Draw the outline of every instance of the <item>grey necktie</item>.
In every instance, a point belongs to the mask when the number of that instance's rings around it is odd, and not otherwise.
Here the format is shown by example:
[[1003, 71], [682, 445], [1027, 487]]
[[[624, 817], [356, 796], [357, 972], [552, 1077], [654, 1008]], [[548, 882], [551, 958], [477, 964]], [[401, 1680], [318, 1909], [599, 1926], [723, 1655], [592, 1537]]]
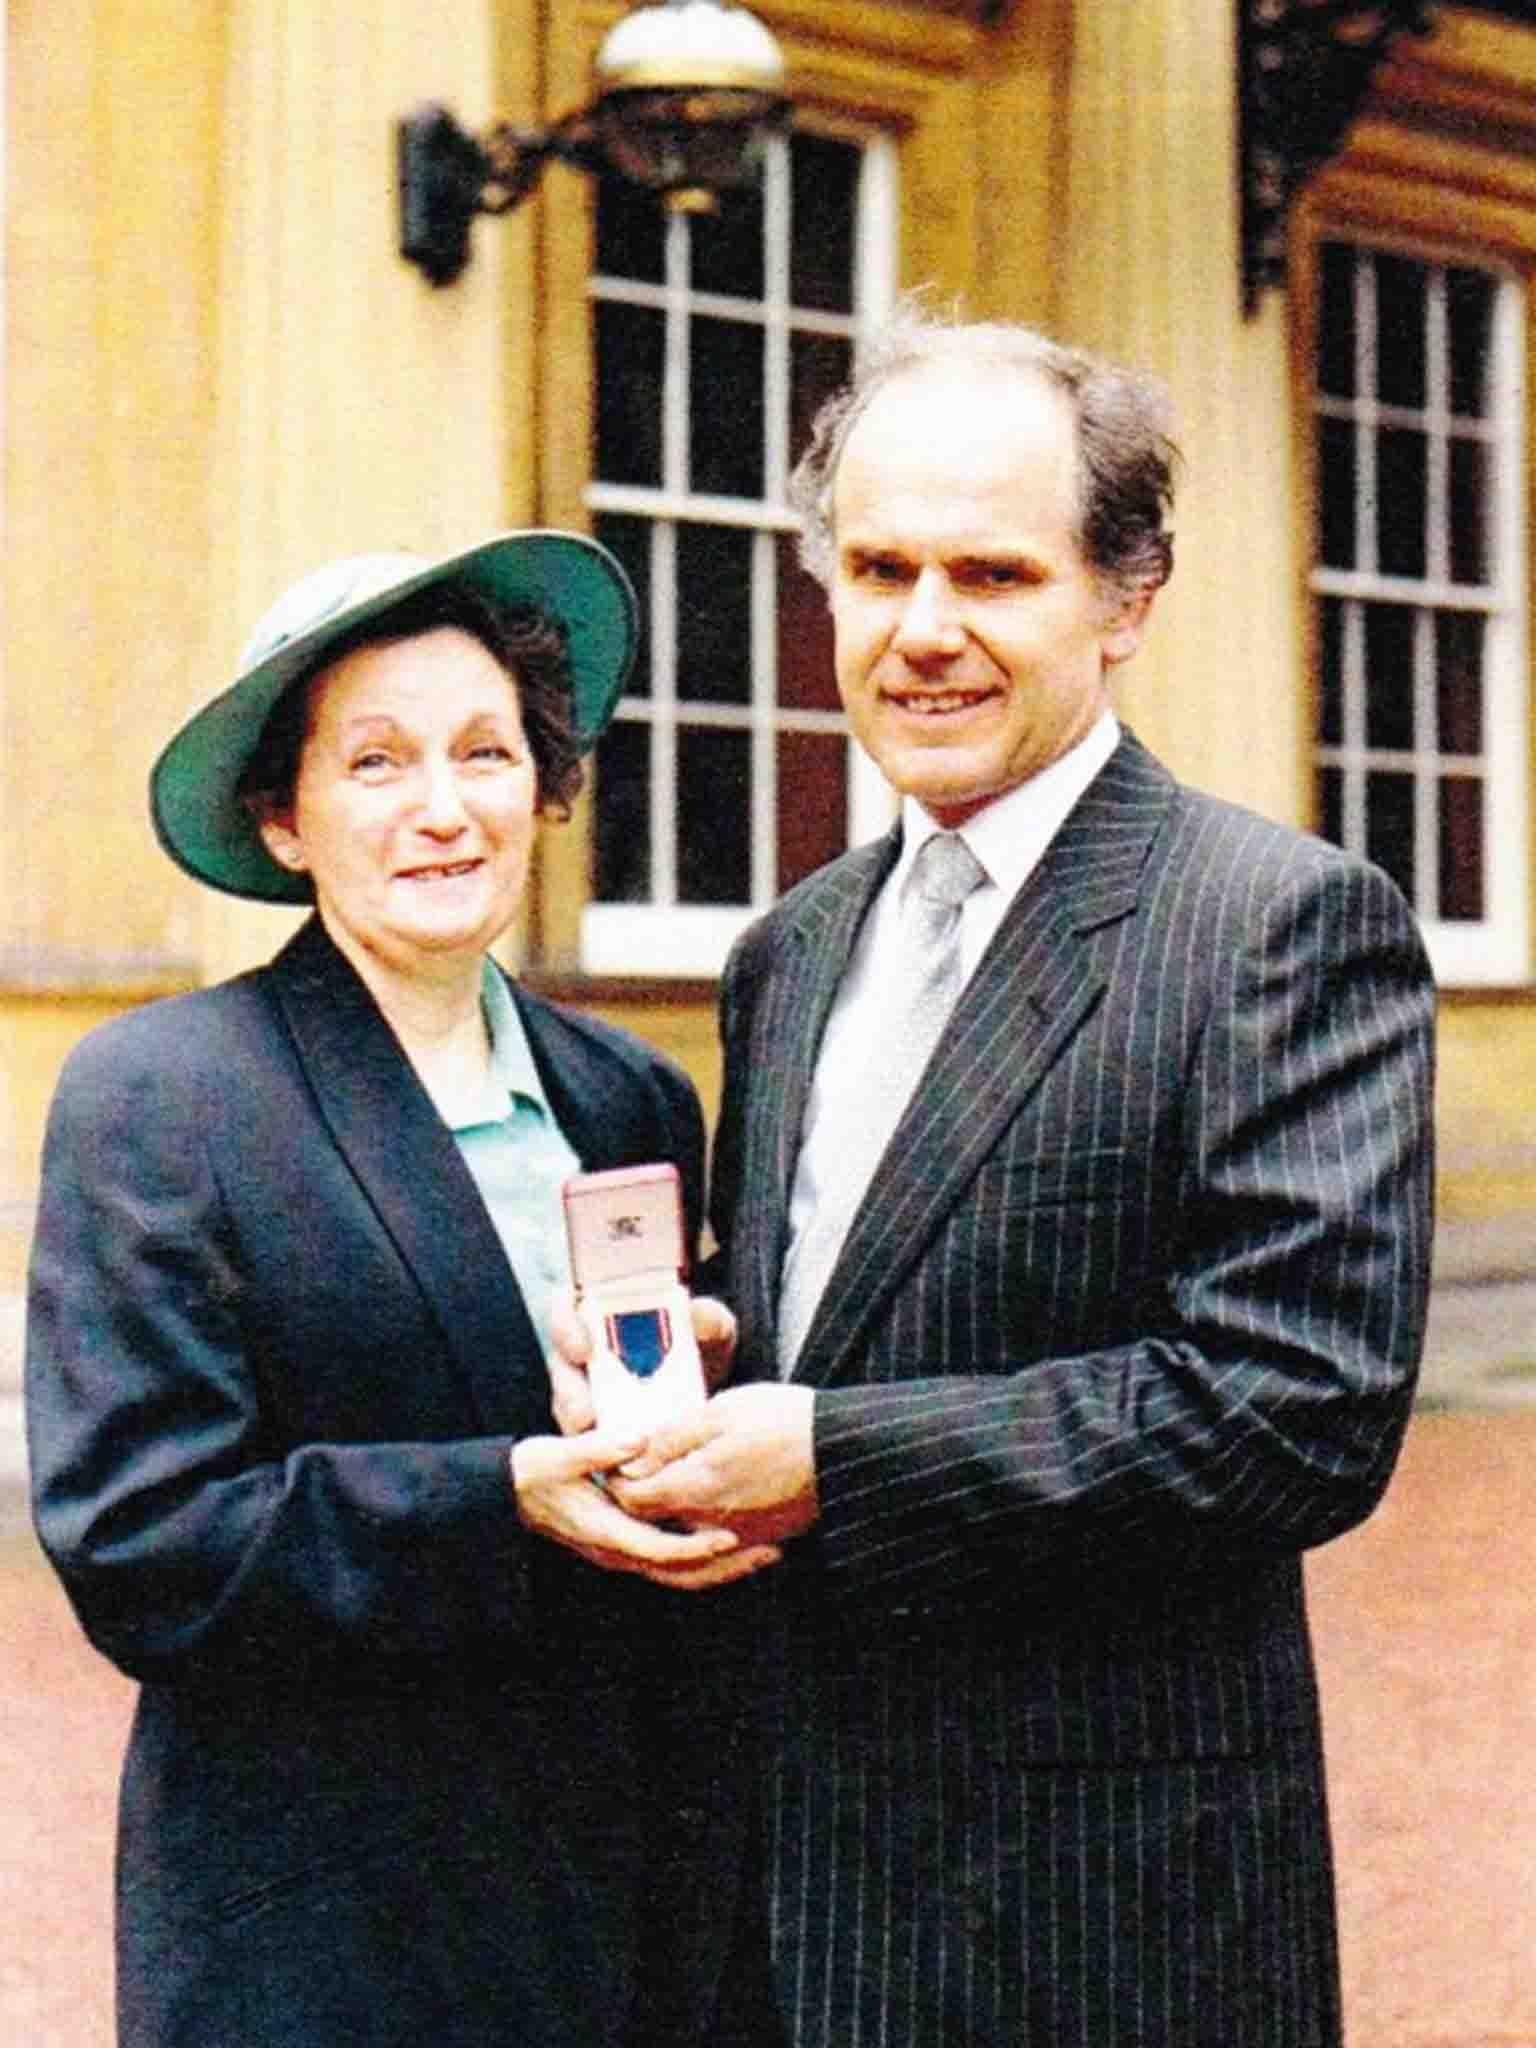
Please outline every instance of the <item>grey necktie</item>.
[[784, 1264], [780, 1300], [778, 1362], [782, 1374], [791, 1372], [856, 1210], [939, 1039], [961, 988], [960, 907], [987, 876], [972, 851], [956, 833], [937, 833], [918, 852], [903, 893], [899, 921], [900, 991], [870, 1050], [855, 1100], [839, 1105], [835, 1179], [817, 1190], [813, 1213], [791, 1243]]

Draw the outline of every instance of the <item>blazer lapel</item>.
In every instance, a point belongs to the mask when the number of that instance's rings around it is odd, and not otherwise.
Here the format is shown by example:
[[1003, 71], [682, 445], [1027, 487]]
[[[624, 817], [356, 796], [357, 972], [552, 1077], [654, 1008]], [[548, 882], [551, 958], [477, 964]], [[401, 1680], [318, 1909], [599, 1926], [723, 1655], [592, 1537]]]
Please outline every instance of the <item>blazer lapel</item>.
[[548, 1427], [548, 1393], [540, 1347], [498, 1236], [457, 1146], [365, 986], [316, 920], [312, 919], [272, 966], [273, 986], [332, 1138], [436, 1314], [448, 1353], [463, 1377], [483, 1430], [520, 1434]]
[[1057, 1061], [1101, 998], [1108, 977], [1088, 939], [1094, 931], [1135, 909], [1148, 849], [1175, 787], [1165, 771], [1128, 734], [1066, 822], [1014, 902], [966, 989], [866, 1191], [806, 1340], [794, 1377], [819, 1382], [835, 1376], [873, 1320], [925, 1252], [1011, 1120]]

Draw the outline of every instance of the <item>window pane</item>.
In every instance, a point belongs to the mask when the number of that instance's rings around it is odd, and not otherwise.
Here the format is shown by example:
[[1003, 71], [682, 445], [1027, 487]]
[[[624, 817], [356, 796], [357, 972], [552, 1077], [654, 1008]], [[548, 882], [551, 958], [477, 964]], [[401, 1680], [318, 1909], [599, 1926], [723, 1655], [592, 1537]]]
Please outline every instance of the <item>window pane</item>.
[[857, 192], [861, 153], [855, 145], [806, 134], [796, 134], [791, 141], [792, 234], [790, 299], [797, 308], [844, 313], [852, 312]]
[[839, 735], [789, 732], [779, 735], [777, 754], [778, 891], [782, 892], [816, 868], [839, 855], [847, 845], [847, 742]]
[[1449, 450], [1449, 519], [1452, 580], [1460, 583], [1485, 584], [1489, 576], [1487, 516], [1489, 497], [1488, 452], [1482, 443], [1453, 437]]
[[1355, 392], [1355, 334], [1354, 301], [1355, 257], [1353, 250], [1337, 243], [1324, 244], [1321, 259], [1317, 372], [1320, 390], [1335, 397], [1350, 397]]
[[753, 535], [747, 530], [681, 523], [677, 529], [678, 641], [677, 693], [681, 701], [746, 705], [751, 699], [751, 566]]
[[852, 342], [842, 337], [794, 334], [790, 344], [790, 405], [789, 454], [792, 465], [806, 449], [814, 419], [823, 402], [846, 383], [852, 369]]
[[690, 221], [690, 277], [694, 290], [756, 299], [763, 296], [765, 285], [762, 188], [755, 185], [723, 195], [716, 215], [695, 214]]
[[1366, 855], [1386, 870], [1412, 901], [1416, 900], [1414, 848], [1414, 780], [1410, 774], [1391, 771], [1370, 771], [1366, 777]]
[[691, 321], [690, 400], [690, 481], [693, 491], [715, 495], [761, 497], [764, 479], [763, 422], [764, 334], [757, 325], [700, 317]]
[[640, 629], [634, 668], [625, 687], [625, 694], [644, 697], [650, 694], [650, 629], [651, 615], [650, 568], [650, 523], [637, 518], [603, 513], [594, 522], [595, 537], [617, 557], [634, 585], [639, 606]]
[[678, 734], [678, 785], [680, 793], [677, 826], [680, 901], [685, 904], [714, 905], [750, 903], [751, 784], [749, 734], [687, 727]]
[[596, 477], [603, 482], [658, 487], [661, 483], [661, 405], [663, 384], [664, 330], [661, 314], [648, 309], [600, 301], [595, 308], [597, 375], [596, 433]]
[[1395, 256], [1378, 255], [1376, 262], [1378, 370], [1378, 395], [1383, 403], [1421, 409], [1426, 402], [1426, 268], [1421, 264]]
[[1414, 743], [1413, 696], [1413, 646], [1414, 614], [1408, 607], [1375, 604], [1365, 607], [1366, 737], [1368, 746], [1380, 749], [1411, 749]]
[[1481, 419], [1489, 416], [1492, 322], [1495, 280], [1488, 275], [1454, 268], [1446, 272], [1450, 350], [1451, 406], [1454, 413]]
[[1421, 432], [1399, 429], [1383, 429], [1377, 437], [1377, 532], [1379, 569], [1386, 575], [1420, 578], [1426, 573], [1425, 516], [1426, 472], [1426, 438]]
[[1443, 753], [1479, 755], [1484, 746], [1483, 701], [1483, 646], [1485, 621], [1479, 613], [1439, 613], [1435, 621], [1436, 695], [1439, 750]]
[[1450, 919], [1476, 921], [1484, 916], [1483, 786], [1480, 780], [1463, 777], [1447, 777], [1440, 784], [1440, 816], [1439, 881], [1441, 915]]
[[595, 896], [603, 902], [646, 902], [651, 895], [649, 726], [634, 720], [616, 719], [599, 742], [595, 756]]
[[1316, 777], [1317, 828], [1320, 835], [1338, 845], [1344, 845], [1343, 820], [1343, 777], [1339, 770], [1330, 766], [1319, 767]]
[[599, 182], [596, 224], [596, 268], [599, 275], [655, 283], [663, 282], [666, 216], [656, 196], [622, 177], [610, 176]]
[[1339, 600], [1324, 598], [1319, 605], [1319, 728], [1323, 744], [1333, 746], [1341, 744], [1343, 735], [1343, 657], [1342, 644], [1344, 607]]
[[778, 694], [780, 706], [789, 709], [837, 710], [841, 707], [834, 676], [832, 624], [826, 592], [799, 564], [795, 537], [784, 535], [777, 541], [778, 604], [777, 610]]
[[1331, 568], [1350, 569], [1356, 566], [1355, 514], [1356, 510], [1356, 466], [1354, 428], [1348, 423], [1324, 418], [1319, 423], [1320, 542], [1322, 563]]

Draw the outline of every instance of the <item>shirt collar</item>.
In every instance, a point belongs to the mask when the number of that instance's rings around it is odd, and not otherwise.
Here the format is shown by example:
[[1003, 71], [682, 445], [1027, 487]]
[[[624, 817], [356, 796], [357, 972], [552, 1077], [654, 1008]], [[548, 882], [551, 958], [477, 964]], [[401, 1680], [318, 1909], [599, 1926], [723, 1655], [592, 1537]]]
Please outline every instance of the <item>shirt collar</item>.
[[482, 1007], [490, 1043], [490, 1082], [485, 1113], [464, 1129], [504, 1119], [519, 1099], [529, 1102], [546, 1116], [553, 1115], [534, 1061], [524, 1027], [507, 981], [494, 962], [487, 957], [482, 972]]
[[[1081, 741], [1036, 775], [990, 802], [960, 828], [960, 834], [985, 871], [988, 880], [1010, 901], [1039, 862], [1058, 831], [1117, 746], [1122, 730], [1114, 714], [1106, 709]], [[899, 896], [920, 846], [942, 829], [915, 798], [905, 797], [902, 804], [902, 850], [888, 886]]]

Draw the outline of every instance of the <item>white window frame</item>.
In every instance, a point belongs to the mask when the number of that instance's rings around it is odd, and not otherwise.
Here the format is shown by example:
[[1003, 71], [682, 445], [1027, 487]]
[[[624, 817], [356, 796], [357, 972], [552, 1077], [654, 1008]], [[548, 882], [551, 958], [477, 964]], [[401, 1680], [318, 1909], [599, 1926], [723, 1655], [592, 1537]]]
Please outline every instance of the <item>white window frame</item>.
[[[1520, 278], [1494, 258], [1381, 234], [1328, 227], [1318, 239], [1363, 252], [1401, 256], [1431, 269], [1426, 405], [1423, 410], [1391, 408], [1372, 397], [1377, 339], [1370, 271], [1357, 268], [1355, 297], [1356, 391], [1345, 399], [1313, 389], [1313, 415], [1356, 427], [1356, 535], [1361, 558], [1351, 571], [1314, 564], [1309, 581], [1314, 600], [1333, 597], [1343, 604], [1341, 728], [1338, 745], [1314, 742], [1314, 760], [1341, 772], [1343, 842], [1364, 851], [1366, 771], [1396, 769], [1415, 776], [1415, 872], [1421, 891], [1417, 909], [1437, 978], [1444, 985], [1483, 986], [1523, 982], [1530, 971], [1527, 738], [1528, 715], [1524, 451], [1526, 443], [1525, 296]], [[1397, 753], [1367, 747], [1362, 611], [1372, 601], [1415, 609], [1413, 686], [1418, 700], [1417, 731], [1432, 730], [1435, 686], [1433, 616], [1436, 611], [1476, 610], [1485, 620], [1480, 778], [1483, 790], [1483, 917], [1475, 922], [1438, 916], [1438, 770], [1453, 763], [1465, 773], [1465, 758], [1419, 749]], [[1458, 433], [1484, 439], [1493, 457], [1492, 497], [1488, 507], [1489, 580], [1485, 585], [1459, 585], [1450, 580], [1443, 465], [1448, 439], [1442, 279], [1445, 267], [1476, 271], [1494, 282], [1488, 417], [1481, 424], [1458, 418]], [[1394, 423], [1428, 433], [1427, 574], [1420, 580], [1383, 575], [1376, 564], [1374, 430]]]
[[[853, 310], [848, 314], [790, 312], [788, 258], [789, 150], [783, 137], [771, 142], [763, 171], [765, 290], [759, 302], [693, 291], [688, 283], [686, 227], [680, 219], [667, 222], [662, 283], [594, 276], [588, 283], [592, 299], [650, 307], [667, 323], [662, 430], [662, 485], [658, 488], [590, 482], [583, 497], [590, 514], [640, 515], [650, 526], [652, 660], [649, 695], [621, 699], [620, 713], [651, 728], [649, 826], [655, 895], [648, 904], [588, 902], [581, 918], [580, 965], [588, 975], [706, 978], [719, 974], [734, 938], [777, 897], [777, 738], [782, 732], [846, 732], [842, 714], [831, 710], [785, 710], [778, 703], [774, 554], [781, 535], [798, 533], [799, 521], [786, 502], [789, 462], [786, 430], [791, 331], [832, 333], [854, 342], [890, 309], [897, 285], [898, 152], [894, 137], [883, 131], [819, 124], [819, 130], [862, 147]], [[680, 522], [714, 523], [753, 532], [752, 700], [746, 705], [688, 703], [687, 725], [748, 731], [752, 756], [751, 903], [738, 906], [687, 906], [677, 902], [676, 837], [679, 706], [676, 692], [675, 535]], [[703, 495], [686, 489], [689, 421], [686, 369], [689, 321], [698, 314], [761, 322], [765, 329], [765, 487], [763, 500]], [[893, 813], [888, 788], [866, 756], [849, 740], [847, 840], [852, 845], [885, 829]]]

